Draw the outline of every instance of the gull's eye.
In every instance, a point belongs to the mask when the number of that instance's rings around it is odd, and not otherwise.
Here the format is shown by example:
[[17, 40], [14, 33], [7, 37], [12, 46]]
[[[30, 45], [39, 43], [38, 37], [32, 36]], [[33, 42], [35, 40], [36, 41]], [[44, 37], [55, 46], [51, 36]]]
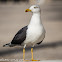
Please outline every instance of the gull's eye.
[[33, 8], [37, 8], [39, 7], [35, 7]]

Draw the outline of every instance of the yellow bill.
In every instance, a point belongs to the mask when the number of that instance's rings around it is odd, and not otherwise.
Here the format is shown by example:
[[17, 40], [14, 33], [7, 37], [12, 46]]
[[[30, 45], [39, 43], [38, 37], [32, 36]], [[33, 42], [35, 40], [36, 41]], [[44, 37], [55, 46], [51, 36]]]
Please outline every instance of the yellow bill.
[[25, 12], [31, 12], [31, 10], [30, 9], [26, 9]]

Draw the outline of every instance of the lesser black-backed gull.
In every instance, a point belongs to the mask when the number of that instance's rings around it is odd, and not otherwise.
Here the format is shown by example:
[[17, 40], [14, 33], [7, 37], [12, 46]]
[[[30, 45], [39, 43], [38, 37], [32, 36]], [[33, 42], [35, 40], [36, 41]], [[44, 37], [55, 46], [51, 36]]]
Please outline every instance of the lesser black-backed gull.
[[[12, 47], [18, 45], [24, 46], [23, 49], [23, 58], [25, 61], [25, 48], [26, 46], [30, 46], [34, 47], [36, 43], [37, 44], [40, 44], [42, 42], [45, 37], [45, 30], [41, 21], [41, 11], [39, 5], [32, 5], [30, 8], [25, 10], [25, 12], [32, 12], [33, 15], [32, 16], [29, 24], [18, 31], [16, 35], [15, 35], [13, 39], [10, 43], [3, 45], [4, 46], [8, 46]], [[32, 57], [32, 61], [36, 61], [38, 60], [34, 60], [33, 57], [33, 48], [31, 48]]]

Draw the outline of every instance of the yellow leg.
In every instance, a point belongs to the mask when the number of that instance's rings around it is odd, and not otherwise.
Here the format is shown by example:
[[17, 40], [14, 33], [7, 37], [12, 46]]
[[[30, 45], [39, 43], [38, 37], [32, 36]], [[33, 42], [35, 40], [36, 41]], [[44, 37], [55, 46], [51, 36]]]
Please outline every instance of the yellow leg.
[[32, 60], [33, 61], [41, 61], [39, 60], [34, 60], [33, 57], [33, 48], [31, 48]]
[[25, 48], [23, 48], [23, 60], [25, 60]]
[[25, 60], [25, 48], [23, 48], [23, 61], [41, 61], [39, 60], [34, 60], [33, 57], [33, 48], [31, 48], [32, 59], [30, 60]]
[[33, 48], [31, 48], [32, 59], [33, 61]]
[[30, 60], [25, 60], [25, 48], [23, 48], [23, 61], [28, 61]]

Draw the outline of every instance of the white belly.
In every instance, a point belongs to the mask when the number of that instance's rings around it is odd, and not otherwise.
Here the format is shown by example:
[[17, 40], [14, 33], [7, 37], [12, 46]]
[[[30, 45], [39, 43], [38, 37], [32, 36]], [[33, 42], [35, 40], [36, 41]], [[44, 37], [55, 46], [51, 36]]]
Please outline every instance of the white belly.
[[32, 30], [31, 28], [27, 30], [26, 40], [23, 42], [26, 44], [35, 44], [41, 41], [42, 41], [44, 36], [42, 35], [44, 35], [43, 32], [43, 28], [39, 27], [40, 28], [35, 27], [37, 28], [32, 27]]

